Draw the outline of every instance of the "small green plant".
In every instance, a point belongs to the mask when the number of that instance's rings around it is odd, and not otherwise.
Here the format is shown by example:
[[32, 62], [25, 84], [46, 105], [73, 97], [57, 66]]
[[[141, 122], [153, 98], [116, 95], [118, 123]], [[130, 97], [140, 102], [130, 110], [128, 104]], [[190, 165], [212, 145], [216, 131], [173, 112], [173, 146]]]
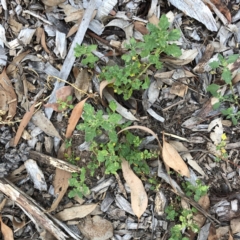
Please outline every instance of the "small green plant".
[[[84, 123], [80, 123], [76, 128], [85, 132], [85, 141], [91, 143], [90, 148], [93, 154], [91, 160], [86, 167], [92, 177], [98, 167], [103, 166], [106, 174], [115, 174], [121, 167], [121, 159], [125, 159], [132, 165], [135, 172], [146, 177], [149, 173], [149, 167], [145, 160], [157, 156], [157, 154], [146, 150], [140, 151], [138, 147], [140, 146], [141, 142], [140, 138], [128, 131], [123, 132], [119, 138], [117, 132], [129, 125], [129, 123], [123, 124], [119, 124], [119, 122], [122, 118], [120, 114], [115, 113], [116, 106], [114, 102], [110, 102], [110, 106], [113, 112], [108, 109], [108, 117], [104, 116], [101, 110], [96, 112], [90, 104], [85, 104], [83, 113]], [[77, 193], [83, 188], [78, 188], [83, 184], [82, 180], [76, 188], [76, 181], [74, 180], [73, 191], [70, 192], [70, 197]], [[73, 175], [75, 179], [77, 175]], [[78, 194], [82, 195], [82, 191]], [[85, 174], [85, 171], [80, 174]], [[100, 138], [104, 136], [104, 139]], [[153, 182], [153, 179], [149, 180]]]
[[161, 16], [158, 26], [149, 23], [147, 27], [150, 33], [144, 36], [144, 42], [138, 42], [133, 38], [131, 38], [129, 43], [126, 47], [128, 51], [126, 54], [122, 55], [122, 59], [124, 63], [122, 67], [117, 66], [119, 65], [109, 66], [105, 67], [100, 75], [100, 79], [110, 81], [114, 80], [113, 86], [114, 90], [117, 94], [123, 94], [124, 99], [129, 99], [131, 96], [134, 90], [146, 89], [149, 85], [149, 79], [146, 73], [148, 69], [151, 65], [155, 66], [158, 70], [162, 68], [162, 63], [160, 60], [160, 54], [164, 53], [172, 56], [177, 57], [181, 55], [181, 51], [179, 47], [174, 43], [170, 45], [170, 41], [174, 41], [180, 39], [180, 31], [176, 29], [170, 30], [168, 29], [170, 25], [165, 14]]
[[227, 141], [226, 142], [227, 138], [227, 137], [225, 133], [223, 133], [221, 137], [221, 142], [216, 146], [216, 150], [220, 151], [220, 156], [217, 156], [215, 159], [215, 161], [219, 162], [220, 161], [223, 159], [227, 159], [228, 158], [228, 154], [225, 147], [226, 147]]
[[79, 196], [81, 199], [84, 195], [88, 195], [90, 192], [89, 188], [86, 184], [85, 182], [86, 178], [86, 170], [83, 166], [81, 169], [81, 173], [80, 174], [76, 173], [74, 173], [73, 172], [72, 177], [69, 181], [69, 185], [74, 188], [69, 192], [68, 196], [71, 198], [77, 196]]
[[166, 215], [167, 213], [167, 219], [171, 221], [175, 221], [179, 222], [179, 223], [173, 226], [170, 231], [171, 233], [171, 238], [170, 236], [169, 240], [187, 240], [190, 238], [184, 237], [183, 238], [182, 231], [186, 229], [190, 229], [194, 232], [198, 232], [199, 230], [198, 226], [194, 223], [193, 218], [195, 212], [196, 214], [197, 210], [195, 208], [187, 209], [182, 209], [177, 210], [171, 205], [169, 205], [165, 210]]
[[[147, 26], [150, 34], [144, 35], [144, 42], [138, 42], [133, 38], [130, 39], [129, 44], [126, 45], [127, 53], [121, 56], [123, 63], [121, 67], [117, 65], [104, 67], [100, 75], [100, 80], [114, 81], [113, 85], [114, 91], [118, 94], [123, 94], [124, 99], [129, 99], [131, 96], [134, 90], [147, 89], [150, 82], [146, 73], [150, 66], [154, 66], [158, 69], [162, 69], [162, 63], [159, 56], [163, 53], [167, 55], [177, 57], [181, 55], [181, 49], [174, 43], [169, 43], [172, 41], [178, 40], [181, 35], [179, 30], [175, 29], [169, 30], [170, 24], [165, 14], [161, 16], [158, 26], [149, 23]], [[95, 62], [98, 60], [91, 52], [96, 49], [97, 45], [83, 46], [77, 45], [75, 48], [75, 57], [82, 57], [81, 63], [86, 66], [93, 67]]]
[[231, 94], [226, 95], [222, 96], [221, 92], [219, 91], [221, 87], [220, 86], [216, 84], [212, 84], [208, 86], [207, 91], [209, 91], [213, 96], [214, 97], [218, 99], [218, 102], [213, 105], [213, 109], [217, 109], [220, 107], [221, 103], [225, 102], [229, 104], [231, 106], [228, 108], [220, 111], [227, 119], [231, 119], [235, 126], [240, 118], [240, 111], [235, 111], [235, 107], [239, 107], [240, 106], [238, 97], [239, 96], [235, 95], [232, 83], [232, 74], [228, 67], [229, 64], [233, 63], [239, 58], [239, 54], [236, 54], [232, 55], [225, 59], [220, 53], [218, 56], [218, 61], [214, 61], [209, 64], [212, 69], [219, 69], [221, 73], [221, 78], [229, 88], [231, 90]]
[[60, 99], [57, 100], [58, 108], [59, 111], [64, 111], [68, 109], [72, 109], [75, 107], [71, 104], [72, 100], [73, 97], [72, 96], [68, 96], [66, 100], [67, 101], [64, 101]]
[[194, 185], [187, 181], [183, 182], [182, 185], [185, 193], [187, 197], [193, 197], [195, 201], [197, 201], [203, 196], [207, 194], [209, 187], [209, 186], [204, 185], [200, 179], [196, 180], [196, 185]]
[[93, 55], [92, 51], [95, 51], [97, 49], [97, 45], [82, 45], [76, 44], [76, 47], [74, 49], [75, 53], [75, 57], [80, 57], [81, 63], [84, 65], [82, 66], [87, 66], [93, 69], [95, 62], [99, 59]]

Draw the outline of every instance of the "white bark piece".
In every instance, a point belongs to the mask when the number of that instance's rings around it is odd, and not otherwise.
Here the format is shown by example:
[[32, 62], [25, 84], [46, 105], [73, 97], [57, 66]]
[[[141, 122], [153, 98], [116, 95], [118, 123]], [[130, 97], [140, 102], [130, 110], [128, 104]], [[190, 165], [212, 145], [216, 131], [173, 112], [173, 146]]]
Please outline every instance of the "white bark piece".
[[164, 122], [165, 120], [165, 119], [156, 113], [153, 109], [149, 108], [148, 110], [147, 108], [147, 112], [153, 117], [157, 120], [161, 122]]
[[101, 35], [104, 30], [104, 26], [99, 20], [95, 19], [94, 19], [90, 22], [89, 27], [89, 29], [98, 35]]
[[0, 25], [0, 46], [4, 47], [4, 43], [6, 42], [5, 30], [1, 24]]
[[133, 33], [133, 24], [128, 22], [128, 21], [121, 19], [115, 19], [113, 20], [106, 25], [105, 27], [113, 26], [118, 27], [124, 30], [124, 31], [126, 35], [126, 39], [130, 39], [132, 37]]
[[66, 34], [63, 33], [57, 30], [56, 33], [56, 46], [54, 50], [54, 52], [57, 56], [59, 54], [62, 59], [64, 59], [66, 55], [67, 51], [66, 52], [67, 46]]
[[1, 0], [1, 4], [4, 10], [6, 11], [7, 9], [7, 5], [6, 0]]
[[25, 46], [31, 42], [32, 38], [36, 31], [36, 29], [35, 29], [25, 28], [27, 29], [22, 29], [18, 36], [18, 38]]
[[99, 7], [95, 18], [101, 21], [104, 17], [108, 16], [108, 15], [113, 8], [117, 3], [119, 1], [115, 0], [103, 0], [103, 2], [101, 6]]
[[39, 168], [37, 164], [34, 160], [30, 159], [24, 163], [24, 164], [27, 171], [30, 177], [34, 184], [34, 188], [35, 188], [41, 191], [46, 191], [47, 189], [47, 184], [46, 184], [44, 176], [42, 172]]
[[218, 30], [216, 22], [209, 8], [200, 0], [169, 0], [170, 3], [177, 8], [182, 11], [187, 15], [197, 20], [202, 23], [211, 31], [216, 31]]
[[214, 127], [214, 132], [211, 132], [210, 135], [211, 140], [213, 141], [216, 146], [221, 142], [221, 138], [223, 133], [223, 128], [221, 120], [221, 118], [218, 118], [214, 120], [209, 124], [208, 128], [208, 132], [210, 132]]
[[132, 113], [128, 110], [120, 105], [112, 96], [110, 93], [108, 93], [104, 88], [103, 93], [104, 97], [106, 98], [108, 102], [113, 101], [115, 102], [117, 106], [116, 111], [125, 118], [132, 121], [139, 121], [138, 119], [134, 117]]
[[69, 208], [67, 208], [60, 212], [54, 216], [63, 221], [66, 221], [78, 218], [83, 218], [88, 215], [96, 208], [97, 204], [88, 204], [84, 205], [76, 206]]
[[[83, 39], [88, 28], [90, 22], [92, 18], [92, 15], [95, 10], [96, 7], [95, 0], [91, 0], [88, 5], [88, 7], [85, 12], [81, 23], [73, 42], [72, 43], [66, 58], [60, 72], [59, 77], [64, 80], [66, 80], [67, 79], [72, 68], [73, 63], [75, 62], [74, 49], [75, 48], [77, 43], [80, 44], [82, 43]], [[56, 81], [54, 88], [50, 96], [48, 103], [52, 103], [56, 102], [56, 90], [60, 88], [66, 84], [64, 82]], [[53, 112], [53, 108], [45, 108], [45, 111], [47, 118], [51, 118]]]

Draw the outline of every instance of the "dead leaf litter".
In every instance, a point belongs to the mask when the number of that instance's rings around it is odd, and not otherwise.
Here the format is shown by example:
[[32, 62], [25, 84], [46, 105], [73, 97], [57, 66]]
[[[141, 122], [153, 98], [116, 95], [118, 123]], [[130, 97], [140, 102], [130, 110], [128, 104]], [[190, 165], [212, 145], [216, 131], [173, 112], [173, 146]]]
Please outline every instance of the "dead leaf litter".
[[[209, 65], [218, 59], [218, 53], [227, 58], [239, 53], [240, 31], [239, 1], [202, 0], [139, 1], [127, 0], [110, 0], [68, 1], [60, 0], [24, 1], [20, 0], [12, 2], [1, 0], [0, 5], [0, 208], [0, 238], [5, 240], [22, 239], [88, 239], [92, 240], [123, 239], [170, 239], [172, 227], [182, 224], [178, 217], [170, 219], [168, 209], [174, 206], [179, 215], [183, 210], [187, 211], [197, 231], [187, 225], [181, 229], [182, 236], [192, 239], [237, 239], [240, 235], [239, 221], [240, 189], [240, 123], [231, 116], [238, 112], [240, 89], [239, 55], [232, 64], [222, 65], [222, 70], [231, 74], [230, 84], [226, 85], [220, 68], [214, 69]], [[175, 57], [162, 53], [157, 57], [162, 63], [162, 68], [148, 67], [141, 77], [149, 77], [150, 82], [146, 90], [134, 90], [128, 101], [114, 89], [117, 79], [100, 81], [100, 75], [105, 66], [117, 66], [122, 70], [124, 63], [121, 56], [127, 53], [126, 43], [143, 42], [151, 33], [149, 25], [157, 26], [163, 15], [167, 17], [171, 29], [179, 29], [180, 38], [166, 44], [175, 44], [181, 49], [181, 56]], [[86, 103], [94, 107], [94, 114], [101, 110], [104, 119], [111, 119], [108, 106], [121, 116], [116, 134], [120, 144], [126, 142], [126, 131], [131, 132], [142, 141], [138, 149], [142, 156], [148, 149], [152, 154], [148, 161], [142, 160], [142, 166], [149, 169], [149, 176], [144, 175], [144, 170], [139, 172], [135, 161], [130, 162], [118, 155], [118, 170], [115, 175], [106, 174], [103, 165], [99, 160], [94, 176], [87, 172], [85, 179], [81, 173], [89, 163], [93, 162], [95, 150], [85, 137], [84, 132], [76, 127], [80, 123], [84, 123], [84, 107]], [[86, 66], [75, 55], [76, 44], [87, 46], [97, 45], [90, 53], [98, 60], [92, 68]], [[79, 174], [79, 181], [84, 181], [88, 189], [81, 196], [69, 197], [73, 184], [83, 191], [84, 186], [72, 180], [72, 174]], [[109, 137], [103, 131], [93, 140], [103, 146], [108, 143]], [[232, 93], [236, 99], [229, 103], [234, 112], [222, 114], [229, 105], [225, 102], [219, 102], [219, 98], [229, 99]], [[209, 93], [208, 86], [213, 83], [219, 87], [214, 97]], [[186, 191], [186, 186], [198, 186], [193, 195]], [[138, 60], [145, 66], [150, 62], [147, 56]], [[199, 182], [210, 188], [202, 196], [198, 195], [204, 188]], [[137, 53], [129, 59], [134, 63], [139, 49], [132, 49]], [[214, 105], [218, 104], [219, 108], [215, 109]]]

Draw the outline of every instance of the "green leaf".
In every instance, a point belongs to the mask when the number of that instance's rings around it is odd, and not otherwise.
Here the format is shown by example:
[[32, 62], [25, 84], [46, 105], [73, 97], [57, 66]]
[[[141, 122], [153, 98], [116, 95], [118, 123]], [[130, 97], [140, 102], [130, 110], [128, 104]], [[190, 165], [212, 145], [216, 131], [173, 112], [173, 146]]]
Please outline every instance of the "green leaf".
[[122, 116], [118, 114], [115, 113], [110, 115], [108, 121], [109, 119], [109, 122], [115, 125], [119, 123], [119, 122], [122, 118]]
[[233, 125], [237, 125], [238, 121], [233, 115], [232, 118], [233, 119], [231, 119], [233, 123]]
[[217, 110], [220, 106], [221, 104], [222, 103], [218, 102], [216, 103], [212, 106], [213, 110]]
[[220, 66], [220, 62], [218, 61], [212, 61], [214, 62], [210, 62], [209, 65], [212, 69], [215, 69], [219, 67]]
[[178, 57], [182, 55], [181, 49], [175, 44], [170, 44], [172, 45], [167, 45], [165, 49], [164, 48], [164, 52], [168, 55], [172, 55], [174, 57]]
[[224, 68], [221, 76], [222, 78], [225, 82], [225, 83], [230, 84], [232, 79], [232, 75], [230, 70], [228, 68]]
[[170, 25], [169, 21], [168, 20], [168, 19], [165, 14], [163, 14], [160, 19], [159, 24], [158, 23], [159, 28], [164, 30], [168, 29], [168, 28]]
[[229, 64], [233, 63], [239, 58], [239, 54], [234, 54], [230, 56], [229, 56], [227, 60], [228, 65]]
[[230, 107], [230, 108], [222, 110], [221, 113], [225, 116], [227, 116], [233, 114], [233, 108]]
[[115, 112], [117, 108], [117, 103], [116, 105], [115, 101], [110, 101], [109, 104], [109, 108], [114, 112]]
[[207, 91], [211, 93], [214, 97], [217, 97], [218, 96], [218, 92], [216, 91], [218, 91], [220, 87], [216, 84], [212, 84], [207, 87]]
[[168, 36], [168, 41], [174, 41], [178, 40], [181, 36], [181, 31], [178, 29], [174, 29], [171, 31], [170, 32]]

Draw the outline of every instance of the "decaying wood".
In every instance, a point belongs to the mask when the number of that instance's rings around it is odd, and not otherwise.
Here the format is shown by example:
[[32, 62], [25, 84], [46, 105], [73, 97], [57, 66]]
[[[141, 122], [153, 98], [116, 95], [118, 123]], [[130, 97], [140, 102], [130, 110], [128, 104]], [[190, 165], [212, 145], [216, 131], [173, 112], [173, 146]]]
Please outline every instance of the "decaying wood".
[[49, 156], [36, 151], [30, 151], [29, 154], [29, 158], [30, 158], [37, 161], [45, 163], [49, 165], [51, 165], [57, 168], [64, 170], [68, 172], [79, 172], [80, 170], [80, 168], [79, 167], [62, 160], [61, 160], [57, 158], [51, 157]]
[[[58, 224], [59, 226], [59, 221], [49, 214], [37, 203], [31, 198], [6, 179], [2, 178], [1, 180], [0, 178], [0, 191], [2, 192], [18, 205], [33, 222], [36, 226], [38, 226], [42, 227], [51, 233], [56, 239], [60, 240], [64, 240], [68, 237], [54, 222]], [[74, 239], [79, 240], [79, 236], [76, 236], [67, 226], [63, 226], [61, 223], [61, 227], [64, 227], [64, 230], [68, 232], [68, 234], [72, 236]]]
[[[68, 53], [65, 59], [59, 75], [59, 79], [67, 80], [67, 79], [72, 68], [73, 64], [75, 60], [74, 52], [74, 48], [75, 48], [77, 43], [80, 44], [82, 43], [83, 39], [88, 28], [90, 22], [92, 18], [93, 13], [96, 7], [96, 5], [95, 0], [91, 0], [85, 12], [81, 23], [75, 37], [73, 42], [72, 43]], [[56, 90], [60, 88], [66, 84], [63, 82], [59, 82], [57, 81], [51, 94], [48, 103], [51, 103], [56, 102]], [[50, 120], [53, 110], [52, 108], [46, 108], [45, 111], [46, 115]]]

